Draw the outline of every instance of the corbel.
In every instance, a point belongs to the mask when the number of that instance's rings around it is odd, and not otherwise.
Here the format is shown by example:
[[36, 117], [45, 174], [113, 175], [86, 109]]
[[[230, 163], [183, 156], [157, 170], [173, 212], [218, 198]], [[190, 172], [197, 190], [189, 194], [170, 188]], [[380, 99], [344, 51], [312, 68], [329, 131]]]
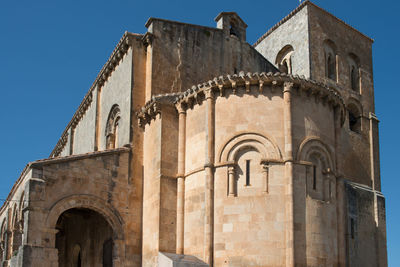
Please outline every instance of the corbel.
[[153, 39], [154, 39], [154, 35], [152, 33], [148, 32], [146, 32], [144, 36], [142, 38], [143, 45], [146, 47], [150, 45], [152, 45]]

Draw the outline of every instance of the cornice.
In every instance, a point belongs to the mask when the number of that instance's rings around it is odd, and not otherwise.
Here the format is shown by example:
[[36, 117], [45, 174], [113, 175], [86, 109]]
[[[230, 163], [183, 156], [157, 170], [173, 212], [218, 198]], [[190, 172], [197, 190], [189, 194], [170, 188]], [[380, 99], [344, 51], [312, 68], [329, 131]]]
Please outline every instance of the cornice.
[[110, 150], [99, 151], [82, 154], [72, 155], [63, 157], [51, 158], [43, 159], [31, 162], [27, 164], [14, 184], [2, 206], [0, 208], [0, 214], [2, 214], [8, 205], [8, 203], [14, 201], [12, 198], [14, 194], [17, 190], [20, 185], [23, 181], [26, 175], [30, 169], [41, 169], [43, 166], [53, 164], [71, 161], [101, 156], [107, 155], [114, 154], [126, 153], [131, 151], [131, 147], [129, 146], [122, 147]]
[[253, 44], [254, 47], [258, 45], [260, 43], [269, 35], [274, 31], [281, 25], [283, 24], [299, 12], [303, 7], [307, 5], [311, 5], [315, 7], [326, 14], [334, 18], [342, 24], [353, 30], [372, 42], [374, 41], [373, 39], [364, 34], [345, 22], [334, 15], [330, 13], [324, 9], [318, 6], [312, 2], [308, 0], [306, 0], [303, 2], [296, 8], [281, 20], [273, 26], [264, 34]]
[[92, 102], [93, 92], [97, 87], [101, 87], [108, 79], [128, 50], [131, 45], [131, 40], [136, 39], [141, 40], [144, 35], [125, 32], [114, 49], [109, 58], [100, 71], [92, 85], [74, 114], [71, 120], [66, 127], [61, 136], [55, 147], [51, 153], [49, 157], [58, 157], [65, 146], [67, 142], [68, 134], [68, 130], [72, 127], [74, 128], [79, 122], [82, 118], [85, 113]]
[[156, 115], [161, 113], [159, 106], [160, 100], [167, 101], [171, 104], [171, 97], [175, 97], [173, 103], [177, 109], [185, 109], [200, 103], [205, 99], [207, 94], [214, 94], [214, 97], [224, 96], [227, 89], [229, 93], [236, 94], [238, 89], [244, 89], [246, 94], [250, 94], [251, 87], [257, 86], [260, 93], [266, 90], [279, 90], [283, 91], [285, 87], [284, 84], [291, 84], [293, 89], [304, 93], [308, 96], [312, 96], [321, 100], [322, 103], [331, 105], [333, 108], [339, 107], [341, 112], [341, 116], [344, 116], [344, 101], [338, 90], [334, 87], [301, 77], [297, 75], [290, 75], [283, 73], [264, 73], [248, 73], [240, 72], [239, 75], [232, 75], [220, 76], [201, 84], [195, 85], [183, 92], [174, 94], [164, 95], [159, 95], [155, 97], [145, 105], [137, 115], [139, 121], [139, 125], [142, 127], [156, 117]]
[[153, 96], [151, 100], [147, 102], [146, 103], [141, 109], [140, 111], [136, 112], [136, 115], [138, 119], [138, 123], [141, 128], [142, 126], [142, 128], [159, 114], [161, 113], [161, 109], [163, 105], [175, 106], [174, 105], [175, 99], [182, 93], [168, 93], [170, 94], [165, 94]]

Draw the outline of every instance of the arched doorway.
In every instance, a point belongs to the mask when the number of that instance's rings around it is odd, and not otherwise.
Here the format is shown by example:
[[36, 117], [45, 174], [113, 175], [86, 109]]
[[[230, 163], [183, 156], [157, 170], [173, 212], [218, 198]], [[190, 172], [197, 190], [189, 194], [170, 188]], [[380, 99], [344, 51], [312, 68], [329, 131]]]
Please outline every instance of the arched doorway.
[[58, 249], [59, 267], [102, 266], [107, 267], [111, 267], [113, 262], [113, 229], [102, 215], [92, 210], [84, 208], [74, 208], [63, 212], [59, 217], [56, 226], [58, 232], [56, 236], [56, 248]]

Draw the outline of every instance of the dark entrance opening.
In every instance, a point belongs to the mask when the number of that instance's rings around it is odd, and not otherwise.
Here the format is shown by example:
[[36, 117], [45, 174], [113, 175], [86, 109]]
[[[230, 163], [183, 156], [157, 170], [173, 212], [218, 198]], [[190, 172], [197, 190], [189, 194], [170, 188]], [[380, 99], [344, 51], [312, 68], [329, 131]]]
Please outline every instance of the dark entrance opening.
[[83, 266], [88, 267], [96, 266], [113, 267], [113, 230], [109, 224], [101, 214], [89, 209], [81, 209], [76, 208], [68, 210], [61, 214], [57, 222], [56, 228], [58, 232], [56, 236], [56, 248], [58, 249], [59, 267], [68, 267], [70, 266], [79, 267]]

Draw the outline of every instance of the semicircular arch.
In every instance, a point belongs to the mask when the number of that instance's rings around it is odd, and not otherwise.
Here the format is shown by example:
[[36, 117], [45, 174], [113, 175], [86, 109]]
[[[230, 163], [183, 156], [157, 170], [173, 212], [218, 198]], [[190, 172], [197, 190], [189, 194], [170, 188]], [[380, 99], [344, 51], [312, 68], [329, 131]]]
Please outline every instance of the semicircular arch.
[[334, 159], [332, 155], [333, 155], [329, 147], [318, 137], [313, 136], [315, 137], [309, 137], [303, 140], [299, 147], [297, 155], [297, 160], [300, 161], [309, 161], [310, 157], [315, 153], [321, 154], [324, 157], [329, 168], [334, 169], [335, 164]]
[[66, 197], [59, 200], [51, 207], [48, 215], [46, 221], [46, 227], [51, 229], [56, 227], [57, 222], [62, 213], [68, 210], [76, 208], [82, 208], [92, 210], [98, 213], [103, 216], [105, 220], [109, 223], [114, 232], [115, 238], [118, 239], [124, 239], [123, 222], [121, 217], [117, 211], [110, 205], [104, 200], [95, 196], [89, 195], [72, 195], [67, 197]]
[[251, 147], [256, 150], [261, 154], [264, 159], [273, 159], [278, 160], [282, 158], [281, 153], [278, 146], [268, 138], [260, 134], [256, 133], [242, 133], [231, 138], [223, 145], [218, 155], [218, 161], [221, 163], [226, 162], [230, 162], [234, 161], [237, 154], [243, 149], [247, 147]]

